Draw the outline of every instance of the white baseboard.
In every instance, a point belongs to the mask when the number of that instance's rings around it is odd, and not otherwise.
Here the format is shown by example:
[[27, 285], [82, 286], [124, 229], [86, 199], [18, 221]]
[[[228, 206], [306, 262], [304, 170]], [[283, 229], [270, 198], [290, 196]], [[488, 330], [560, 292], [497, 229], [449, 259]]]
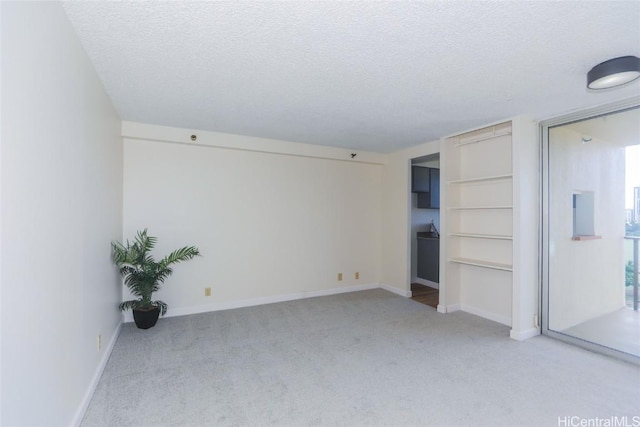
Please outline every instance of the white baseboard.
[[[164, 317], [173, 317], [239, 308], [268, 304], [296, 300], [314, 297], [334, 295], [339, 294], [379, 288], [390, 290], [377, 283], [358, 285], [336, 288], [325, 289], [316, 291], [306, 291], [289, 294], [284, 294], [258, 298], [230, 301], [198, 306], [177, 308], [170, 308]], [[124, 315], [124, 321], [128, 323], [133, 321], [132, 311], [127, 311]]]
[[459, 304], [454, 304], [446, 306], [445, 307], [446, 313], [449, 313], [459, 311], [461, 310], [461, 305]]
[[385, 284], [382, 283], [378, 284], [379, 289], [380, 288], [396, 294], [404, 297], [409, 298], [413, 295], [412, 294], [410, 290], [404, 290]]
[[446, 305], [438, 304], [437, 309], [438, 312], [446, 314], [446, 313], [450, 313], [462, 310], [459, 304]]
[[535, 336], [540, 335], [541, 331], [537, 328], [532, 328], [522, 331], [516, 331], [512, 328], [510, 332], [510, 337], [515, 340], [522, 341], [526, 340]]
[[[444, 313], [450, 313], [461, 310], [508, 326], [511, 326], [511, 318], [479, 309], [475, 307], [463, 304], [456, 304], [445, 306], [438, 304], [437, 312]], [[513, 329], [510, 332], [510, 337], [515, 340], [523, 341], [532, 337], [540, 334], [540, 330], [536, 328], [531, 328], [526, 330], [518, 332]]]
[[461, 310], [484, 318], [506, 325], [511, 327], [511, 318], [487, 311], [463, 304], [461, 304], [460, 307]]
[[80, 426], [90, 402], [109, 359], [121, 330], [123, 323], [121, 320], [117, 326], [104, 352], [99, 364], [89, 385], [89, 386], [73, 419], [72, 425], [76, 427]]
[[436, 289], [439, 289], [439, 283], [433, 282], [425, 279], [417, 278], [417, 277], [411, 281], [413, 282], [411, 283], [417, 283], [426, 286]]

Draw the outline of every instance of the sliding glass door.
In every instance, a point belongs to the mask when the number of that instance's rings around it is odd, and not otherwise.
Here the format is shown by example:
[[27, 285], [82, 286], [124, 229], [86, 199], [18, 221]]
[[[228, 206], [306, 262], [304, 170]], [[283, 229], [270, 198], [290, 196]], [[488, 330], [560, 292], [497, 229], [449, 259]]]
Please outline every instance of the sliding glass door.
[[640, 108], [630, 108], [625, 110], [544, 127], [543, 240], [543, 333], [635, 361], [640, 357], [640, 313], [637, 306], [637, 261], [634, 262], [634, 243], [640, 235]]

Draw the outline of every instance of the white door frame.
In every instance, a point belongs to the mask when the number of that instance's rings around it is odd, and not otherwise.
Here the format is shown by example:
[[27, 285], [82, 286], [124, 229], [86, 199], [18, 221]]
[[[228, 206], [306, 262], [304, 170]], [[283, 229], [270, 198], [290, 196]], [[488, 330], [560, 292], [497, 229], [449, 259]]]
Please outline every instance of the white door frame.
[[541, 291], [541, 314], [541, 334], [551, 337], [583, 347], [589, 350], [613, 356], [640, 365], [640, 358], [632, 355], [552, 330], [548, 329], [549, 303], [549, 180], [548, 174], [549, 168], [549, 142], [548, 138], [549, 128], [574, 122], [640, 107], [640, 95], [613, 103], [575, 112], [565, 115], [544, 120], [540, 122], [541, 142], [541, 163], [542, 167], [541, 180], [541, 217], [542, 223], [540, 240], [542, 243], [540, 247]]

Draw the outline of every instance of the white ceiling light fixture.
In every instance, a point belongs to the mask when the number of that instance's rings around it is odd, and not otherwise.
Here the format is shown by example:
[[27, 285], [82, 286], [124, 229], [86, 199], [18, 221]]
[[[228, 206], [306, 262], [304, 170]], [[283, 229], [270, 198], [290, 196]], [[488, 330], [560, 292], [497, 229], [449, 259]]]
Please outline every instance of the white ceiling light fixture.
[[606, 89], [626, 84], [639, 78], [640, 76], [640, 58], [633, 56], [623, 56], [603, 62], [597, 65], [590, 70], [587, 75], [587, 88], [596, 90]]

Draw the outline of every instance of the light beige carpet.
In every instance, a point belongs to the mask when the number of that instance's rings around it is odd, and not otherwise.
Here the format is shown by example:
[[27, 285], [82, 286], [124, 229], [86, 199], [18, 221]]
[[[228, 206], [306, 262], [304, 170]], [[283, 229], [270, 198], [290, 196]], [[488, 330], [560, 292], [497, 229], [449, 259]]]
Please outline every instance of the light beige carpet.
[[143, 332], [131, 324], [125, 324], [82, 424], [86, 426], [242, 426], [249, 425], [308, 426], [445, 426], [468, 425], [503, 426], [556, 426], [563, 417], [596, 418], [626, 417], [630, 423], [640, 412], [640, 367], [540, 336], [521, 343], [510, 339], [508, 327], [461, 312], [444, 315], [429, 307], [382, 290], [367, 291], [189, 316], [161, 319], [156, 327]]

